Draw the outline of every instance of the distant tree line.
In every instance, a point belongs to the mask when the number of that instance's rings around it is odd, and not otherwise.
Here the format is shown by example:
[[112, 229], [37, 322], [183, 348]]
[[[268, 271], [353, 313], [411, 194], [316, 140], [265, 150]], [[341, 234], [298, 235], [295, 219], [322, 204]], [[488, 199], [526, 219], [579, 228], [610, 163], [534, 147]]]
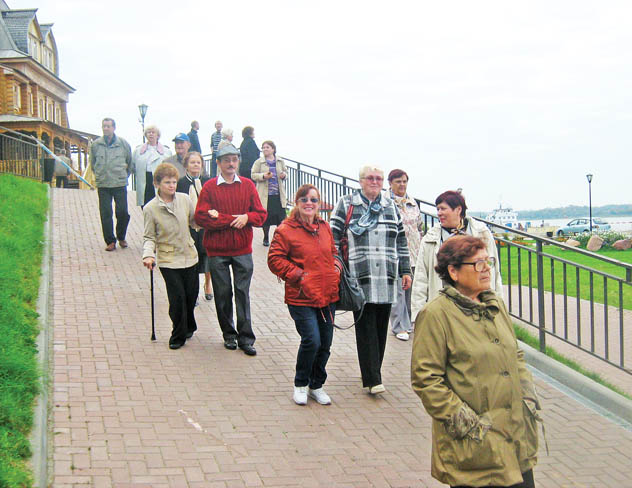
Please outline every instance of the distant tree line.
[[[585, 217], [589, 215], [589, 206], [584, 206], [570, 205], [565, 207], [548, 208], [537, 210], [530, 210], [516, 211], [519, 220], [571, 218]], [[593, 206], [592, 211], [593, 217], [607, 217], [628, 216], [632, 215], [632, 204], [624, 204], [620, 205], [606, 205], [597, 207]], [[485, 218], [489, 212], [472, 212], [471, 214], [474, 216]]]

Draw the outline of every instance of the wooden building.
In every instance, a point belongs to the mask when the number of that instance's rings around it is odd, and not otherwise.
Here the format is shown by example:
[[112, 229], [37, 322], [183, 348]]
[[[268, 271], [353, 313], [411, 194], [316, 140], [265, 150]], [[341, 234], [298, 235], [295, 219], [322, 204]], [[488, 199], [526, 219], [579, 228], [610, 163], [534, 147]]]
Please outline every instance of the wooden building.
[[59, 77], [59, 61], [58, 52], [52, 29], [53, 24], [40, 24], [36, 15], [37, 9], [11, 9], [4, 0], [0, 1], [0, 133], [3, 127], [34, 136], [46, 145], [51, 151], [55, 148], [64, 148], [68, 155], [73, 154], [73, 160], [78, 162], [80, 172], [87, 166], [89, 145], [96, 135], [70, 129], [67, 108], [69, 95], [76, 90]]

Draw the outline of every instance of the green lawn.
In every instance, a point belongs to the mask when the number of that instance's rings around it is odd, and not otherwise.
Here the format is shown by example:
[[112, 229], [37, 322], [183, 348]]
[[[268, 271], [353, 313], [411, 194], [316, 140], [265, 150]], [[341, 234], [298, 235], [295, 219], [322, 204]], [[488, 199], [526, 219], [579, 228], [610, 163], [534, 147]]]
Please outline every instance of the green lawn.
[[[552, 246], [545, 246], [543, 251], [545, 255], [549, 255], [596, 269], [602, 272], [619, 277], [625, 278], [625, 269], [593, 258]], [[546, 291], [552, 291], [551, 278], [551, 262], [554, 262], [555, 293], [563, 294], [563, 263], [544, 256], [544, 287]], [[531, 276], [533, 289], [537, 289], [536, 255], [523, 249], [520, 253], [521, 263], [522, 285], [527, 287], [529, 278], [529, 258], [528, 254], [532, 254], [531, 261]], [[608, 306], [619, 306], [619, 283], [612, 279], [607, 279], [607, 288]], [[567, 295], [573, 297], [577, 296], [576, 287], [576, 266], [566, 265]], [[580, 298], [590, 300], [590, 272], [580, 269], [579, 283], [580, 287]], [[598, 303], [604, 303], [604, 278], [594, 273], [593, 277], [594, 301]], [[622, 261], [632, 263], [632, 250], [622, 251], [610, 250], [596, 252], [598, 254]], [[518, 285], [518, 253], [516, 247], [511, 248], [511, 284]], [[503, 284], [509, 284], [508, 277], [507, 247], [501, 247], [500, 255]], [[632, 285], [623, 283], [623, 308], [632, 309]], [[531, 248], [535, 251], [535, 245]]]
[[45, 221], [48, 203], [46, 186], [38, 182], [0, 173], [0, 427], [0, 487], [27, 487], [32, 485], [32, 477], [28, 463], [31, 452], [28, 436], [32, 426], [34, 401], [39, 389], [39, 373], [37, 363], [36, 339], [39, 332], [36, 309], [42, 253], [43, 225]]

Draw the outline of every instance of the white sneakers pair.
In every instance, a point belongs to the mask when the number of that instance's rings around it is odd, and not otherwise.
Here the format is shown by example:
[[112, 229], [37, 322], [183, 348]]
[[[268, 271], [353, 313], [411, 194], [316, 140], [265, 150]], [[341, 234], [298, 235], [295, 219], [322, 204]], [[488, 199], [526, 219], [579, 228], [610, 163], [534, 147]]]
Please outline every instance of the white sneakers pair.
[[308, 396], [312, 398], [322, 405], [327, 405], [331, 404], [331, 399], [322, 387], [317, 389], [311, 389], [306, 386], [299, 387], [295, 386], [294, 389], [293, 399], [296, 404], [301, 405], [306, 405]]

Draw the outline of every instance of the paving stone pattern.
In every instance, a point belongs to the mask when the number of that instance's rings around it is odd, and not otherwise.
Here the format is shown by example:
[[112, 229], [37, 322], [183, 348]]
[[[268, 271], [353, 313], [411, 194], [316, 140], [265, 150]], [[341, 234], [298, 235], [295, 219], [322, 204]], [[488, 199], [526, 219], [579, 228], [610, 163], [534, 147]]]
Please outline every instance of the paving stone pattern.
[[[335, 333], [326, 388], [333, 400], [332, 406], [321, 406], [312, 401], [300, 408], [291, 399], [295, 358], [299, 339], [283, 301], [283, 287], [267, 268], [261, 232], [256, 229], [254, 249], [255, 270], [251, 298], [258, 357], [224, 349], [213, 305], [202, 298], [196, 312], [199, 330], [181, 350], [170, 351], [167, 346], [170, 329], [164, 283], [158, 272], [155, 277], [156, 292], [157, 342], [150, 342], [149, 273], [141, 266], [142, 216], [130, 192], [131, 222], [128, 235], [129, 249], [104, 252], [95, 191], [55, 189], [53, 227], [53, 417], [53, 487], [82, 487], [366, 487], [439, 487], [430, 475], [430, 420], [409, 385], [409, 360], [411, 343], [389, 338], [383, 372], [387, 393], [372, 399], [361, 387], [353, 330]], [[538, 487], [631, 487], [632, 433], [593, 412], [539, 379], [550, 452], [548, 456], [541, 450], [536, 476]]]

